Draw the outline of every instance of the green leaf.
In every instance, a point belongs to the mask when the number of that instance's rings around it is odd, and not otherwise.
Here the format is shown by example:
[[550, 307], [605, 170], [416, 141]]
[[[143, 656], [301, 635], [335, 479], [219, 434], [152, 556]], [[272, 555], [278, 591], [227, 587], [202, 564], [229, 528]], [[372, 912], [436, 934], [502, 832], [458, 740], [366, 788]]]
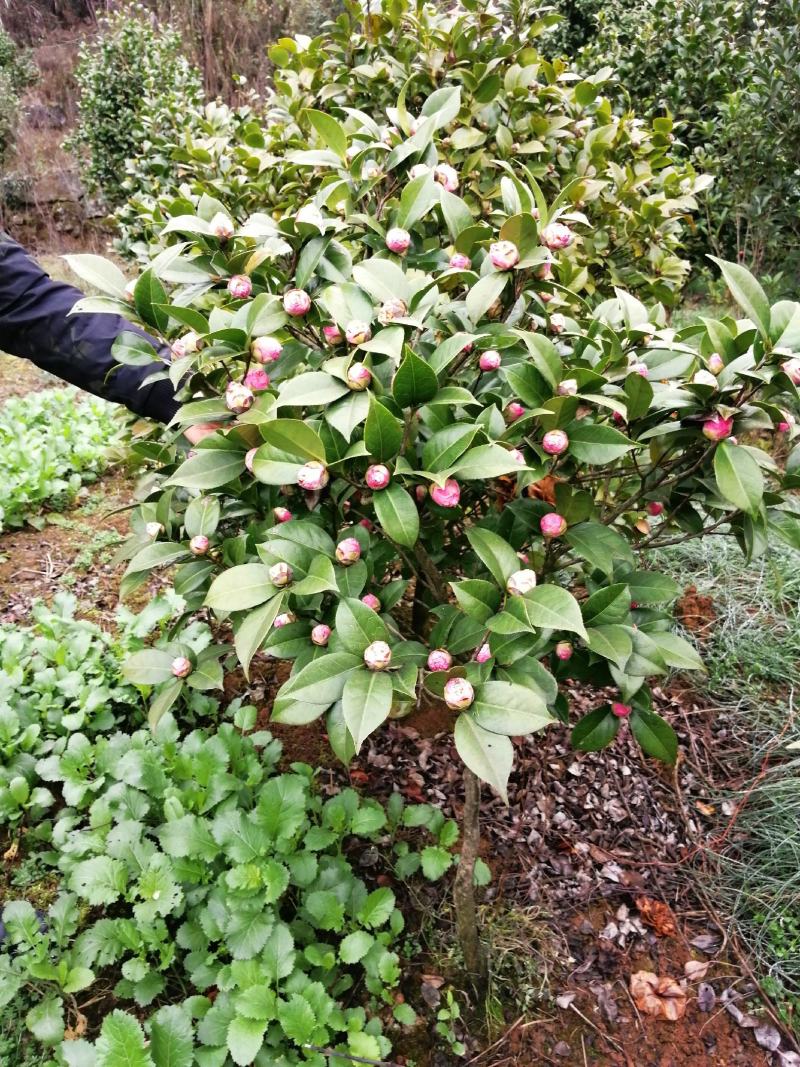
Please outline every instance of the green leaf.
[[514, 736], [529, 734], [538, 731], [554, 721], [544, 702], [532, 689], [508, 681], [488, 681], [477, 688], [475, 700], [470, 710], [470, 715], [477, 725], [490, 732]]
[[758, 328], [765, 340], [769, 338], [771, 314], [769, 302], [764, 291], [758, 282], [746, 268], [736, 263], [723, 260], [713, 256], [708, 257], [719, 266], [726, 284], [735, 300], [745, 313]]
[[108, 905], [116, 902], [125, 890], [127, 883], [127, 871], [125, 865], [119, 860], [106, 855], [99, 855], [77, 863], [73, 868], [69, 878], [69, 888], [93, 906]]
[[388, 922], [395, 908], [395, 896], [391, 889], [383, 887], [372, 891], [361, 906], [358, 913], [358, 920], [364, 925], [373, 929], [377, 928]]
[[631, 600], [640, 605], [653, 605], [672, 601], [680, 594], [680, 587], [676, 581], [665, 574], [653, 571], [635, 570], [619, 576], [621, 580], [627, 584], [630, 591]]
[[517, 462], [513, 457], [510, 450], [496, 443], [491, 443], [469, 449], [458, 461], [453, 471], [453, 475], [458, 475], [465, 480], [485, 480], [525, 469], [524, 465]]
[[103, 1019], [100, 1035], [96, 1043], [97, 1067], [154, 1067], [153, 1059], [147, 1050], [145, 1036], [141, 1026], [135, 1018], [119, 1009], [113, 1011]]
[[192, 1067], [194, 1060], [194, 1047], [192, 1026], [189, 1014], [181, 1005], [168, 1005], [161, 1008], [151, 1019], [150, 1030], [151, 1041], [149, 1050], [156, 1067]]
[[421, 867], [424, 875], [428, 880], [433, 881], [440, 879], [453, 864], [455, 857], [445, 848], [433, 845], [424, 847], [420, 853]]
[[326, 462], [326, 453], [324, 445], [318, 434], [308, 424], [296, 419], [276, 419], [260, 425], [260, 432], [264, 441], [285, 453], [292, 456]]
[[388, 632], [385, 624], [378, 614], [356, 598], [344, 597], [338, 605], [334, 625], [338, 640], [344, 650], [361, 658], [367, 646], [377, 640], [388, 641]]
[[570, 454], [579, 461], [595, 465], [601, 465], [612, 462], [633, 448], [635, 444], [619, 431], [609, 426], [592, 424], [586, 419], [571, 425], [568, 431]]
[[372, 499], [378, 521], [388, 537], [404, 547], [413, 548], [418, 539], [420, 522], [417, 508], [409, 493], [397, 483], [391, 483], [386, 489], [376, 491]]
[[394, 377], [392, 384], [392, 394], [400, 407], [417, 407], [426, 403], [434, 397], [438, 390], [438, 381], [436, 375], [429, 365], [413, 353], [410, 349], [406, 349], [404, 358]]
[[123, 662], [122, 671], [125, 678], [130, 682], [137, 685], [158, 685], [173, 679], [172, 668], [172, 663], [175, 657], [165, 650], [153, 648], [145, 648], [131, 655]]
[[164, 333], [169, 328], [169, 314], [163, 310], [163, 305], [168, 304], [168, 295], [162, 284], [151, 267], [144, 271], [137, 281], [134, 290], [134, 306], [139, 317], [147, 324], [154, 327]]
[[508, 272], [497, 272], [484, 275], [469, 291], [466, 298], [466, 310], [472, 323], [479, 324], [486, 312], [502, 294], [508, 282], [510, 276]]
[[559, 586], [548, 584], [537, 587], [523, 596], [513, 596], [508, 598], [505, 610], [515, 618], [526, 623], [529, 627], [561, 631], [570, 631], [586, 637], [586, 633], [578, 602], [572, 594]]
[[349, 389], [345, 383], [322, 371], [310, 371], [286, 380], [280, 387], [275, 407], [286, 406], [310, 407], [327, 405], [348, 393]]
[[618, 668], [623, 669], [633, 650], [633, 646], [629, 628], [615, 624], [607, 624], [605, 625], [593, 626], [588, 629], [586, 640], [589, 648], [597, 654], [613, 662]]
[[355, 931], [344, 938], [341, 942], [339, 948], [339, 956], [343, 963], [350, 965], [357, 963], [366, 955], [375, 943], [375, 938], [366, 931]]
[[299, 1045], [307, 1043], [317, 1026], [316, 1016], [307, 1000], [299, 994], [295, 993], [286, 1001], [279, 1000], [277, 1010], [278, 1019], [286, 1036]]
[[592, 565], [608, 575], [612, 574], [617, 563], [621, 560], [633, 563], [633, 553], [626, 539], [619, 533], [607, 526], [594, 522], [586, 522], [570, 528], [563, 538], [575, 549], [576, 553]]
[[[28, 1011], [26, 1018], [26, 1027], [43, 1045], [52, 1046], [63, 1040], [65, 1023], [64, 1024], [63, 1004], [60, 998], [55, 996], [48, 996]], [[148, 1061], [142, 1059], [141, 1064], [145, 1067]], [[132, 1060], [133, 1065], [138, 1061]]]
[[205, 605], [217, 611], [228, 612], [244, 610], [258, 606], [275, 595], [278, 591], [269, 578], [269, 568], [262, 563], [251, 563], [233, 567], [217, 576], [212, 583], [205, 600]]
[[507, 784], [513, 761], [513, 747], [508, 737], [487, 731], [477, 724], [468, 712], [458, 715], [454, 731], [455, 744], [459, 755], [467, 767], [479, 778], [493, 787], [507, 804]]
[[507, 541], [491, 531], [478, 527], [467, 528], [467, 537], [471, 546], [501, 588], [505, 589], [506, 583], [511, 574], [520, 569], [520, 561], [515, 551]]
[[675, 763], [677, 757], [678, 747], [677, 738], [673, 729], [662, 717], [647, 709], [634, 709], [630, 719], [632, 733], [645, 753], [661, 761], [671, 765]]
[[364, 442], [370, 455], [379, 460], [384, 461], [392, 459], [399, 452], [403, 438], [403, 423], [390, 413], [385, 406], [373, 396], [370, 396], [369, 412], [366, 419], [364, 431]]
[[242, 1016], [236, 1016], [229, 1024], [227, 1035], [227, 1047], [234, 1062], [239, 1067], [248, 1067], [252, 1064], [262, 1047], [267, 1021], [248, 1019]]
[[291, 696], [292, 700], [326, 706], [341, 698], [347, 679], [353, 670], [363, 665], [362, 657], [347, 653], [332, 652], [325, 655], [309, 663], [285, 683], [280, 692], [284, 696]]
[[382, 671], [372, 671], [364, 669], [351, 673], [347, 679], [341, 698], [345, 722], [355, 743], [357, 753], [366, 738], [387, 719], [392, 705], [392, 681], [390, 675]]
[[630, 593], [627, 585], [623, 583], [617, 583], [599, 589], [588, 598], [582, 605], [581, 609], [585, 623], [594, 627], [626, 621], [630, 610]]
[[189, 558], [191, 554], [185, 545], [171, 542], [159, 542], [145, 546], [132, 558], [126, 570], [127, 574], [149, 571], [159, 567], [165, 567], [184, 559]]
[[168, 486], [172, 485], [201, 490], [217, 488], [230, 482], [241, 475], [245, 471], [244, 454], [237, 451], [207, 448], [198, 450], [196, 455], [184, 461], [163, 485]]
[[640, 374], [634, 372], [628, 375], [625, 381], [624, 389], [626, 400], [627, 417], [629, 421], [644, 417], [647, 413], [652, 402], [654, 394], [652, 386], [649, 381]]
[[473, 216], [468, 206], [461, 198], [441, 187], [440, 192], [440, 201], [442, 212], [451, 240], [455, 243], [457, 236], [473, 224]]
[[500, 605], [501, 595], [496, 586], [489, 582], [479, 579], [468, 579], [450, 583], [457, 601], [462, 610], [471, 617], [482, 623], [486, 622], [498, 609]]
[[405, 186], [400, 198], [400, 205], [395, 225], [410, 230], [424, 217], [439, 200], [439, 190], [430, 170], [411, 181]]
[[714, 454], [714, 470], [716, 482], [721, 495], [736, 507], [752, 515], [757, 512], [763, 499], [764, 487], [764, 479], [760, 466], [746, 448], [723, 441], [718, 444]]
[[187, 537], [193, 537], [199, 535], [211, 536], [216, 530], [219, 523], [221, 510], [220, 502], [217, 497], [202, 496], [191, 501], [186, 510], [184, 517], [184, 525]]
[[306, 109], [305, 114], [326, 145], [339, 156], [342, 160], [346, 160], [347, 144], [347, 136], [344, 129], [338, 121], [328, 113], [313, 109]]
[[304, 902], [307, 910], [317, 926], [324, 930], [337, 930], [341, 929], [344, 917], [344, 905], [335, 892], [331, 890], [317, 890], [308, 894]]
[[621, 720], [612, 713], [609, 705], [605, 705], [587, 714], [574, 727], [571, 734], [572, 747], [582, 751], [598, 751], [604, 748], [612, 742], [618, 733]]
[[63, 257], [69, 268], [80, 278], [94, 288], [109, 295], [125, 299], [125, 291], [127, 283], [125, 276], [116, 264], [98, 255], [90, 254], [71, 254]]
[[146, 366], [153, 363], [160, 363], [161, 361], [155, 348], [149, 340], [141, 335], [130, 331], [123, 331], [112, 344], [112, 355], [118, 363], [128, 366]]
[[456, 423], [445, 427], [437, 432], [425, 443], [422, 453], [422, 465], [424, 470], [434, 473], [442, 472], [450, 468], [467, 449], [478, 431], [478, 427], [473, 424]]
[[705, 669], [701, 658], [694, 647], [686, 640], [674, 633], [657, 631], [648, 633], [649, 638], [656, 644], [664, 661], [668, 665], [679, 669], [700, 670]]
[[338, 591], [336, 576], [332, 561], [326, 556], [317, 556], [312, 562], [305, 577], [292, 586], [292, 591], [295, 596], [305, 596], [314, 595], [328, 591]]
[[235, 633], [234, 644], [237, 656], [244, 670], [245, 678], [249, 679], [249, 666], [254, 655], [261, 647], [272, 627], [274, 620], [280, 612], [283, 605], [284, 598], [283, 594], [278, 594], [255, 611], [251, 612], [238, 626]]

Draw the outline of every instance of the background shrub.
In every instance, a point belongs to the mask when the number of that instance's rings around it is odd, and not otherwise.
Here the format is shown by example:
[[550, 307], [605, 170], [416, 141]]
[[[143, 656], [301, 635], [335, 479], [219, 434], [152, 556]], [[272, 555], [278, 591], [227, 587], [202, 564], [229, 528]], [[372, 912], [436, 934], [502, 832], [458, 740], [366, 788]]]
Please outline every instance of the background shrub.
[[12, 144], [18, 118], [20, 97], [23, 90], [36, 81], [37, 71], [29, 56], [17, 47], [11, 37], [0, 26], [0, 164], [2, 163]]

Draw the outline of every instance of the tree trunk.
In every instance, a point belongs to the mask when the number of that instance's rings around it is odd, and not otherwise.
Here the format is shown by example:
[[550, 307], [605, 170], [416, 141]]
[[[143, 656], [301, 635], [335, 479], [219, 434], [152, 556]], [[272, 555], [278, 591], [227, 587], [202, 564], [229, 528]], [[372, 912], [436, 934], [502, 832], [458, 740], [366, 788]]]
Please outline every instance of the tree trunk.
[[478, 925], [474, 880], [475, 867], [480, 843], [480, 782], [472, 771], [464, 767], [463, 775], [465, 790], [465, 800], [462, 821], [461, 851], [454, 886], [454, 902], [457, 932], [468, 976], [481, 1001], [485, 996], [488, 978], [487, 960]]

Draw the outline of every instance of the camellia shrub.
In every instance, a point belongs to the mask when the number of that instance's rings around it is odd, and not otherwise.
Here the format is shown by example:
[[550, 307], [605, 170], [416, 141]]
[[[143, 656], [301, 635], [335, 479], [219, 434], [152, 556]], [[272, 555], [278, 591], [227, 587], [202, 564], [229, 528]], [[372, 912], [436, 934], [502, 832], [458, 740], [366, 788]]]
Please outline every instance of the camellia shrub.
[[[612, 68], [581, 79], [561, 60], [547, 61], [536, 47], [550, 20], [522, 1], [496, 9], [468, 5], [446, 12], [435, 6], [402, 2], [364, 10], [355, 2], [320, 37], [283, 38], [270, 49], [276, 87], [263, 115], [215, 111], [195, 134], [159, 144], [153, 166], [144, 157], [129, 188], [137, 210], [122, 210], [123, 248], [143, 254], [143, 243], [202, 194], [223, 198], [238, 222], [264, 210], [281, 217], [298, 209], [319, 187], [318, 167], [327, 168], [331, 159], [308, 145], [318, 137], [313, 118], [318, 109], [356, 123], [370, 116], [361, 138], [350, 141], [350, 161], [362, 171], [387, 176], [387, 193], [399, 167], [413, 155], [418, 163], [443, 156], [459, 171], [461, 193], [472, 211], [485, 219], [513, 214], [518, 208], [510, 174], [537, 181], [550, 201], [560, 192], [568, 220], [584, 224], [582, 241], [562, 264], [562, 282], [589, 299], [612, 294], [616, 284], [644, 298], [673, 303], [687, 275], [688, 265], [679, 254], [686, 221], [709, 179], [675, 158], [671, 120], [665, 117], [646, 124], [602, 93]], [[163, 159], [173, 160], [173, 180], [164, 177]], [[435, 111], [439, 118], [431, 131], [425, 119]]]
[[13, 39], [0, 26], [0, 163], [2, 163], [13, 143], [19, 116], [20, 98], [25, 89], [34, 83], [39, 75], [37, 69], [27, 53], [18, 48]]

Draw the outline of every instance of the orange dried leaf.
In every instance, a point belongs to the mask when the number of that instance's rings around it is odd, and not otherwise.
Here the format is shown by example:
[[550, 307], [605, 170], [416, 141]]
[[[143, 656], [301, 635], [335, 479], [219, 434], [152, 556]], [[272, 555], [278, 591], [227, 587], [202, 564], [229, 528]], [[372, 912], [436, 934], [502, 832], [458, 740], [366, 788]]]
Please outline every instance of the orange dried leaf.
[[677, 932], [677, 926], [671, 909], [665, 903], [644, 896], [636, 897], [635, 902], [644, 923], [652, 928], [658, 937], [673, 937]]
[[651, 972], [641, 971], [633, 974], [630, 980], [630, 992], [638, 1010], [643, 1014], [673, 1022], [683, 1018], [687, 1004], [686, 992], [674, 977], [658, 976]]

